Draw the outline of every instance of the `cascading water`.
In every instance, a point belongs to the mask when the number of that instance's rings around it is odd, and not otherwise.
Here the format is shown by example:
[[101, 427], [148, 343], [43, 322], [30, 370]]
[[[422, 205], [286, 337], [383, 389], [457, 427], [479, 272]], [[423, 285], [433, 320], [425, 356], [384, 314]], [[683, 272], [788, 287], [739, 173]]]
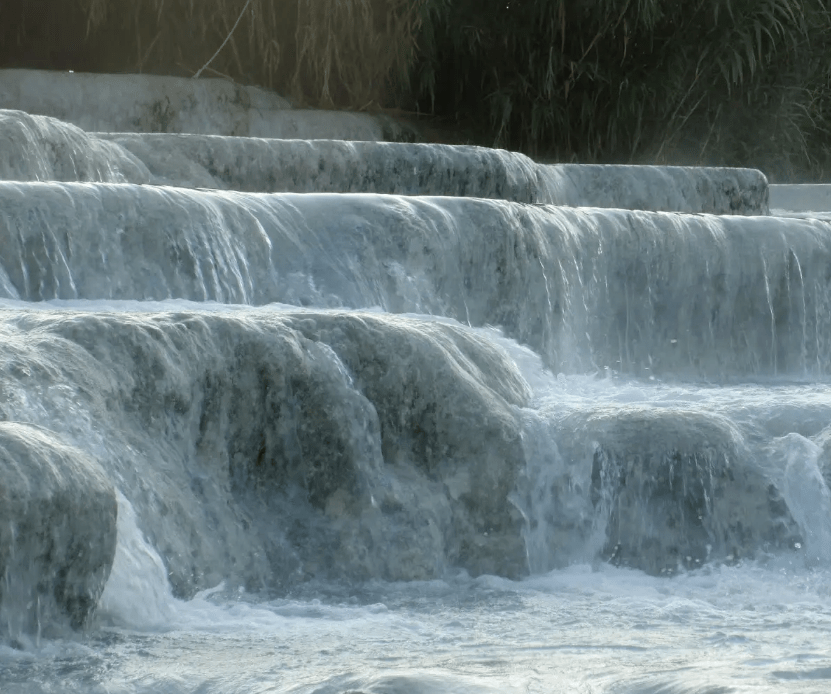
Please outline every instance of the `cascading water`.
[[0, 377], [0, 692], [666, 692], [823, 691], [831, 675], [828, 647], [831, 544], [831, 222], [768, 215], [765, 177], [753, 171], [537, 165], [518, 154], [464, 147], [86, 132], [52, 118], [0, 111]]

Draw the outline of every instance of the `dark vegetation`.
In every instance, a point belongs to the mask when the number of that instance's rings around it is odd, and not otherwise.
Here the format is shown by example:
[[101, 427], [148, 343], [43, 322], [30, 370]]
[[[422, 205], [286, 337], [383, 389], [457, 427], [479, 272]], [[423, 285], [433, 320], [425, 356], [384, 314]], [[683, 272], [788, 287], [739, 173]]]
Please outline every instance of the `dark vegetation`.
[[[730, 165], [762, 167], [772, 180], [823, 180], [831, 174], [831, 0], [290, 0], [251, 0], [230, 40], [202, 76], [220, 76], [273, 88], [303, 105], [417, 113], [431, 127], [468, 141], [517, 149], [546, 160]], [[246, 5], [246, 0], [30, 0], [0, 4], [0, 66], [194, 75], [221, 45]]]

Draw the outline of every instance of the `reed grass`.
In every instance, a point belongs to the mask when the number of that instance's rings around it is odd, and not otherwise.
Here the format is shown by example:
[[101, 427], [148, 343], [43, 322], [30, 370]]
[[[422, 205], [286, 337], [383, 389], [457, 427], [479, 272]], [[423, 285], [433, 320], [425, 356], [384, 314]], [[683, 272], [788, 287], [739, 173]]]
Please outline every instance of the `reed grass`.
[[[175, 67], [179, 73], [195, 74], [230, 34], [228, 42], [203, 74], [221, 76], [278, 89], [304, 105], [347, 108], [378, 108], [390, 101], [389, 90], [406, 88], [409, 72], [415, 53], [422, 0], [251, 0], [246, 9], [246, 0], [76, 0], [87, 19], [87, 40], [92, 44], [114, 44], [115, 50], [102, 49], [103, 54], [121, 53], [123, 70], [162, 72]], [[230, 32], [239, 19], [237, 30]], [[108, 59], [117, 62], [117, 55]]]
[[829, 81], [831, 21], [828, 0], [576, 0], [431, 0], [413, 80], [421, 109], [454, 117], [459, 122], [488, 122], [481, 131], [486, 142], [557, 160], [716, 164], [765, 166], [777, 176], [794, 178], [800, 168], [812, 176], [826, 175], [831, 122]]

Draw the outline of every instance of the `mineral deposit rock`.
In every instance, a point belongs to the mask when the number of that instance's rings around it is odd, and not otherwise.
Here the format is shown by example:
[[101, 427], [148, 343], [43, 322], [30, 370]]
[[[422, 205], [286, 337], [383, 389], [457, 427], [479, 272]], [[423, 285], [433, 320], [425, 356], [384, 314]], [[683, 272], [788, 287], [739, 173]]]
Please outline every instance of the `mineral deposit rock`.
[[0, 426], [0, 576], [0, 615], [11, 639], [26, 633], [37, 633], [60, 624], [68, 624], [75, 628], [83, 626], [92, 615], [109, 574], [115, 552], [117, 507], [115, 492], [98, 463], [80, 450], [63, 444], [57, 435], [39, 427], [4, 421]]

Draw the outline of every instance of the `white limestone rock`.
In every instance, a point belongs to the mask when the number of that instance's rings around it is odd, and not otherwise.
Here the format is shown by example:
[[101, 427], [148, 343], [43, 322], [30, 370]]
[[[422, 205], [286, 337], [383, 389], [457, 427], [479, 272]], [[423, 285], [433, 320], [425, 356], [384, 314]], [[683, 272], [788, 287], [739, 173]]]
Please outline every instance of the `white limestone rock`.
[[46, 422], [69, 441], [97, 456], [137, 511], [140, 528], [164, 559], [175, 593], [186, 596], [224, 580], [252, 589], [281, 589], [311, 577], [405, 580], [438, 578], [448, 566], [463, 567], [470, 572], [520, 576], [527, 572], [521, 517], [508, 497], [524, 464], [517, 408], [528, 403], [528, 388], [505, 353], [462, 326], [379, 314], [237, 309], [167, 313], [0, 311], [0, 329], [9, 360], [37, 367], [27, 375], [6, 369], [0, 375], [9, 410], [35, 424]]
[[115, 144], [89, 135], [78, 127], [49, 117], [35, 116], [19, 111], [0, 110], [0, 180], [25, 181], [63, 181], [125, 183], [150, 183], [151, 175], [146, 166], [134, 156]]
[[294, 110], [286, 99], [260, 88], [241, 86], [224, 79], [195, 79], [138, 74], [122, 75], [53, 72], [20, 69], [0, 70], [0, 108], [20, 110], [32, 114], [50, 116], [75, 125], [89, 132], [147, 132], [192, 133], [281, 138], [381, 140], [390, 129], [386, 122], [362, 113]]
[[576, 559], [585, 561], [597, 558], [657, 575], [669, 575], [713, 562], [731, 563], [801, 547], [802, 531], [786, 502], [781, 473], [768, 468], [746, 444], [737, 428], [727, 417], [690, 408], [625, 405], [561, 407], [552, 402], [542, 408], [557, 443], [556, 460], [547, 479], [553, 496], [538, 514], [545, 529], [536, 551], [548, 557], [547, 570]]
[[274, 278], [270, 260], [271, 244], [260, 223], [242, 206], [196, 192], [146, 186], [39, 183], [21, 184], [1, 184], [4, 208], [0, 222], [4, 272], [0, 272], [0, 286], [9, 297], [35, 301], [56, 298], [157, 299], [184, 298], [232, 303], [265, 303], [274, 299]]
[[351, 142], [331, 140], [287, 140], [176, 135], [127, 134], [117, 133], [100, 137], [119, 145], [145, 164], [158, 182], [189, 187], [207, 187], [252, 192], [314, 192], [460, 196], [503, 199], [519, 202], [546, 202], [540, 197], [537, 164], [521, 154], [478, 147], [380, 142]]
[[101, 466], [90, 454], [63, 442], [61, 436], [46, 428], [3, 420], [0, 424], [0, 576], [0, 613], [4, 635], [14, 642], [26, 636], [61, 634], [61, 626], [82, 627], [90, 621], [108, 577], [115, 552], [117, 507], [114, 488]]
[[775, 210], [784, 216], [793, 213], [807, 214], [814, 213], [823, 213], [826, 218], [831, 209], [831, 184], [777, 184], [769, 186], [770, 204], [771, 210]]
[[561, 205], [728, 215], [765, 215], [769, 213], [767, 180], [762, 172], [752, 169], [699, 167], [605, 165], [555, 164], [541, 167], [541, 183], [551, 202]]

